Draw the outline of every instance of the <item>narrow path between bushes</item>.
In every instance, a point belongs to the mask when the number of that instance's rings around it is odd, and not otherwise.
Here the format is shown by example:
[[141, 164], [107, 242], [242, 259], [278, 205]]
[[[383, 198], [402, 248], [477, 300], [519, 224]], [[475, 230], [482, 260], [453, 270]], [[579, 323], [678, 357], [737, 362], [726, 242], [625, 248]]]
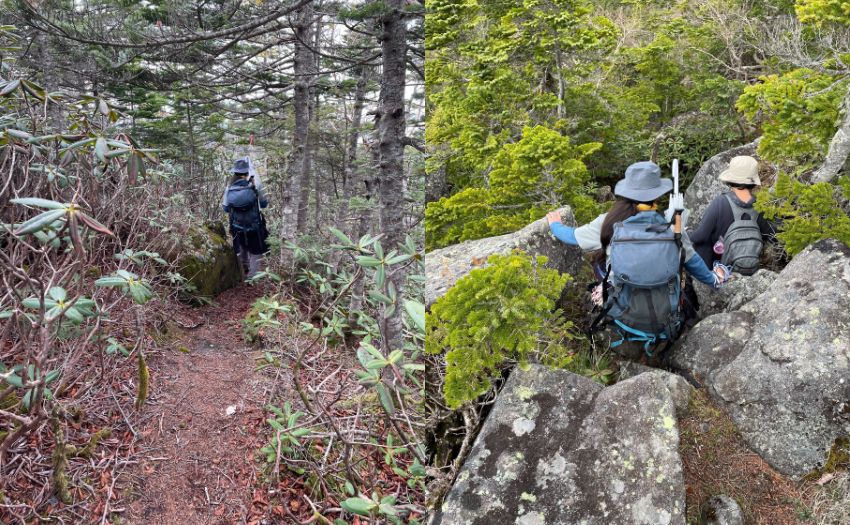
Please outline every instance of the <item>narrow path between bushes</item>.
[[124, 514], [125, 522], [132, 524], [183, 525], [239, 524], [251, 522], [256, 472], [254, 456], [261, 443], [265, 405], [272, 381], [256, 369], [255, 352], [242, 341], [240, 322], [254, 300], [262, 295], [263, 291], [243, 285], [228, 291], [216, 298], [216, 304], [200, 308], [187, 308], [181, 312], [182, 321], [174, 325], [184, 325], [163, 342], [161, 352], [149, 358], [150, 390], [144, 427], [136, 429], [140, 438], [140, 451], [131, 503]]

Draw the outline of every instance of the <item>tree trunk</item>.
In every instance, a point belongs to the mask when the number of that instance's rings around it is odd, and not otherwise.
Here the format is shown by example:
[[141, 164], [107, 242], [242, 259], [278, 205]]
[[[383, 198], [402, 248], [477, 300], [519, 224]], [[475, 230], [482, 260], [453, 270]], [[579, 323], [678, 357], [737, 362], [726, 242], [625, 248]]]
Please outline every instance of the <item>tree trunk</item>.
[[[314, 227], [316, 231], [320, 231], [321, 194], [322, 195], [319, 172], [313, 173], [314, 195]], [[320, 70], [320, 58], [319, 51], [321, 43], [320, 38], [322, 31], [321, 16], [316, 22], [313, 34], [314, 39], [312, 45], [314, 51], [313, 75], [317, 75]], [[317, 128], [320, 102], [320, 96], [317, 89], [311, 89], [311, 96], [312, 104], [310, 110], [310, 120]], [[315, 155], [315, 151], [319, 147], [311, 140], [311, 151], [309, 155], [311, 160]], [[310, 171], [313, 171], [311, 166]]]
[[304, 233], [307, 229], [307, 218], [310, 211], [310, 181], [313, 169], [313, 147], [310, 126], [316, 113], [315, 99], [313, 97], [313, 79], [316, 74], [316, 54], [307, 46], [314, 46], [313, 38], [317, 37], [321, 30], [318, 19], [314, 22], [305, 19], [306, 28], [304, 32], [295, 43], [296, 64], [298, 59], [298, 52], [302, 53], [305, 66], [303, 79], [307, 87], [306, 101], [307, 105], [307, 124], [306, 139], [304, 145], [304, 154], [303, 167], [301, 171], [301, 181], [299, 185], [301, 192], [298, 198], [298, 233]]
[[827, 156], [823, 163], [814, 173], [812, 177], [812, 183], [828, 182], [835, 178], [846, 162], [850, 153], [850, 85], [842, 102], [842, 108], [843, 116], [838, 128], [831, 141]]
[[[292, 150], [290, 154], [287, 178], [289, 187], [288, 195], [284, 203], [281, 236], [282, 241], [295, 241], [303, 226], [302, 218], [307, 205], [303, 200], [302, 185], [309, 187], [308, 160], [309, 151], [310, 97], [310, 75], [313, 59], [310, 51], [303, 42], [309, 42], [311, 10], [305, 6], [299, 10], [295, 23], [294, 31], [296, 36], [294, 62], [294, 74], [295, 78], [293, 104], [295, 120], [295, 126], [292, 138]], [[284, 248], [281, 252], [281, 259], [286, 268], [292, 263], [292, 254]]]
[[[358, 183], [357, 170], [357, 144], [359, 139], [362, 120], [362, 114], [365, 103], [367, 79], [367, 67], [362, 65], [355, 68], [354, 73], [357, 79], [354, 96], [354, 102], [348, 132], [343, 177], [343, 196], [341, 206], [341, 217], [347, 217], [349, 210], [350, 199], [355, 195], [355, 189]], [[347, 229], [353, 237], [358, 229], [359, 218]], [[357, 241], [359, 234], [353, 240]]]
[[[56, 57], [52, 48], [52, 42], [50, 36], [43, 32], [39, 31], [34, 39], [37, 46], [42, 78], [40, 83], [47, 93], [58, 91], [62, 83], [61, 75], [62, 71], [56, 67]], [[64, 118], [62, 107], [56, 103], [49, 103], [47, 106], [47, 128], [56, 131], [64, 129], [62, 125]]]
[[[407, 32], [402, 10], [403, 0], [386, 0], [386, 10], [381, 19], [382, 73], [377, 125], [379, 140], [379, 168], [378, 189], [380, 229], [384, 236], [382, 243], [387, 252], [403, 243], [406, 233], [404, 222], [404, 196], [403, 191], [404, 163], [405, 109], [404, 101], [406, 64]], [[385, 316], [386, 322], [384, 333], [383, 350], [389, 352], [402, 347], [403, 337], [402, 309], [399, 303], [390, 316]], [[399, 300], [403, 297], [405, 278], [404, 272], [397, 267], [389, 275], [389, 281], [395, 286]]]
[[[357, 313], [362, 310], [365, 286], [365, 278], [360, 278], [352, 287], [349, 305], [349, 324], [353, 326], [357, 318]], [[366, 206], [362, 206], [357, 211], [356, 219], [352, 227], [351, 233], [351, 237], [355, 242], [368, 231], [368, 226], [372, 219], [372, 212], [370, 207]], [[361, 177], [356, 177], [356, 170], [352, 174], [356, 179], [358, 185], [362, 185], [362, 195], [366, 201], [371, 201], [373, 188], [372, 184], [367, 184], [366, 180]], [[371, 149], [373, 165], [371, 169], [375, 169], [380, 163], [380, 158], [378, 148]], [[365, 80], [364, 82], [364, 100], [365, 98]]]

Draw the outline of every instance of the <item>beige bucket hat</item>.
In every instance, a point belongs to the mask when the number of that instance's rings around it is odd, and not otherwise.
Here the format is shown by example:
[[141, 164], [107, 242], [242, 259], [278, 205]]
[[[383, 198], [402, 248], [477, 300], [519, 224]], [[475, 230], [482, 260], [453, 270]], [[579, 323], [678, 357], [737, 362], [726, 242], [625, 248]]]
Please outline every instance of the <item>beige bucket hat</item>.
[[737, 156], [732, 158], [727, 169], [722, 172], [718, 178], [719, 181], [727, 183], [749, 185], [747, 184], [761, 185], [760, 179], [758, 173], [758, 161], [754, 158], [750, 156]]

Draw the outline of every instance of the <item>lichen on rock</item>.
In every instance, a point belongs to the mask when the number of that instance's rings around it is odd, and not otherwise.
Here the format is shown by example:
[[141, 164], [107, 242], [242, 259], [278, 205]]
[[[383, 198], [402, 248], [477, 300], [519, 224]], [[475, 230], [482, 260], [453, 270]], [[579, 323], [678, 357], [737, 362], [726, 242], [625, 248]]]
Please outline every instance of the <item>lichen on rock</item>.
[[823, 466], [836, 439], [850, 436], [850, 411], [846, 410], [850, 397], [850, 248], [837, 240], [823, 240], [811, 246], [796, 256], [765, 291], [736, 311], [714, 315], [700, 322], [673, 350], [673, 365], [686, 375], [705, 385], [712, 396], [730, 416], [749, 446], [781, 473], [797, 478]]
[[[608, 387], [569, 372], [533, 365], [527, 371], [516, 369], [500, 394], [455, 484], [435, 518], [435, 523], [481, 525], [495, 523], [527, 523], [600, 525], [614, 523], [629, 525], [684, 525], [684, 481], [679, 453], [675, 403], [667, 379], [662, 374], [644, 373]], [[526, 430], [520, 435], [515, 432], [517, 425]]]

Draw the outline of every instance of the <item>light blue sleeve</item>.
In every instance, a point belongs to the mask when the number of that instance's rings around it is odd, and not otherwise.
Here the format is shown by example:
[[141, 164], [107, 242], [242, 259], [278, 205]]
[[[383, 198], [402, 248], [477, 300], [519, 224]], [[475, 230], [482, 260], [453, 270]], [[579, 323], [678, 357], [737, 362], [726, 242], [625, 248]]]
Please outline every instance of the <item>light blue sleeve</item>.
[[566, 226], [559, 222], [550, 223], [550, 230], [557, 239], [566, 244], [578, 246], [578, 242], [575, 236], [575, 228]]
[[602, 249], [601, 236], [602, 226], [605, 220], [606, 214], [602, 214], [589, 223], [575, 229], [574, 233], [577, 244], [580, 248], [586, 251], [592, 251]]
[[685, 269], [694, 277], [700, 281], [716, 289], [716, 281], [714, 272], [708, 268], [702, 258], [699, 255], [695, 254], [685, 262]]

